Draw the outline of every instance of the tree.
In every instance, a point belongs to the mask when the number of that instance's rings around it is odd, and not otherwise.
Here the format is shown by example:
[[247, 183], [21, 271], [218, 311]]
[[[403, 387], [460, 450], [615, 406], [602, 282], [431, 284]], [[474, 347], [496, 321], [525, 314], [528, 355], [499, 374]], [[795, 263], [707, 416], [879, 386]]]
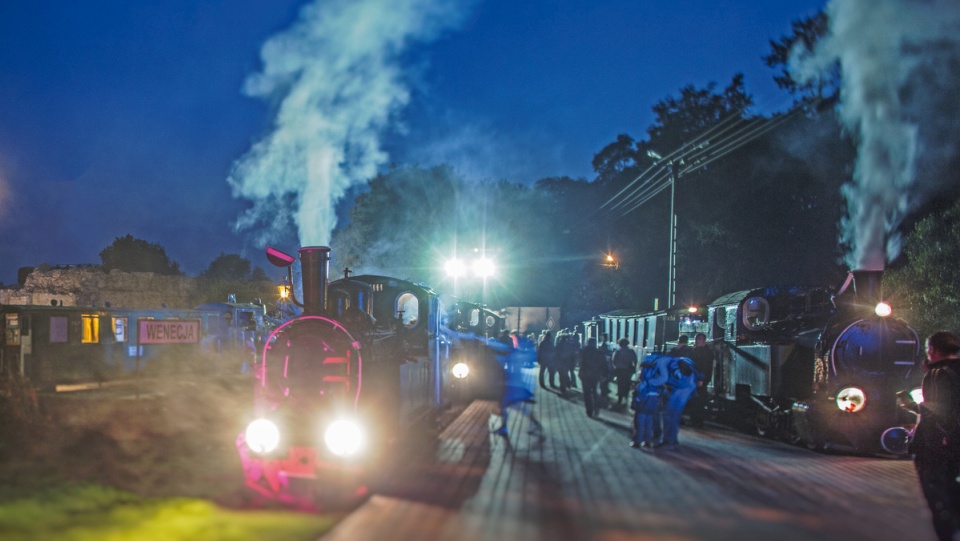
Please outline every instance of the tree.
[[119, 270], [127, 272], [151, 272], [164, 275], [181, 275], [179, 263], [171, 260], [167, 255], [163, 247], [156, 243], [151, 243], [128, 234], [124, 237], [119, 237], [109, 246], [99, 253], [104, 270]]
[[790, 67], [792, 58], [812, 55], [816, 45], [826, 34], [829, 28], [829, 19], [823, 10], [813, 16], [794, 21], [792, 25], [792, 35], [783, 36], [777, 41], [770, 40], [771, 52], [762, 58], [766, 65], [780, 71], [773, 78], [777, 86], [804, 99], [820, 99], [830, 101], [837, 99], [840, 86], [840, 63], [835, 63], [826, 71], [827, 75], [807, 81], [797, 81]]
[[237, 281], [248, 280], [251, 278], [251, 262], [237, 254], [229, 254], [221, 253], [209, 266], [207, 269], [200, 274], [200, 278], [210, 279], [231, 280]]
[[251, 269], [251, 262], [239, 255], [222, 253], [197, 277], [197, 296], [194, 303], [199, 304], [210, 302], [225, 302], [232, 294], [238, 302], [253, 302], [257, 299], [265, 301], [274, 299], [278, 294], [276, 286], [259, 266]]
[[921, 338], [939, 330], [960, 331], [960, 313], [956, 308], [960, 300], [960, 267], [956, 264], [960, 259], [960, 198], [949, 209], [931, 214], [917, 222], [913, 230], [905, 237], [903, 257], [906, 261], [903, 267], [887, 272], [884, 282], [886, 292], [885, 297], [891, 301], [895, 309], [899, 307], [906, 320], [920, 332]]

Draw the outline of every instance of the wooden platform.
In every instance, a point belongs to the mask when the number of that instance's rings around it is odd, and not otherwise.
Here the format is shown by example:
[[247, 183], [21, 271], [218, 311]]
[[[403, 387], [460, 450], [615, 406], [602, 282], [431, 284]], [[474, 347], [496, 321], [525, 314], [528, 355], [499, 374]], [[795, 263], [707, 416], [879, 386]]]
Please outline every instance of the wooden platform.
[[387, 539], [514, 540], [741, 540], [745, 539], [808, 540], [934, 540], [929, 517], [910, 461], [821, 454], [781, 443], [741, 434], [718, 426], [681, 430], [681, 448], [671, 451], [642, 452], [628, 447], [632, 418], [627, 411], [603, 410], [598, 419], [587, 418], [579, 392], [563, 398], [554, 392], [540, 389], [532, 409], [545, 426], [544, 438], [530, 433], [527, 418], [510, 411], [508, 437], [490, 433], [501, 422], [494, 402], [474, 401], [439, 437], [428, 458], [410, 459], [408, 467], [373, 487], [374, 496], [324, 537], [324, 541], [382, 541]]

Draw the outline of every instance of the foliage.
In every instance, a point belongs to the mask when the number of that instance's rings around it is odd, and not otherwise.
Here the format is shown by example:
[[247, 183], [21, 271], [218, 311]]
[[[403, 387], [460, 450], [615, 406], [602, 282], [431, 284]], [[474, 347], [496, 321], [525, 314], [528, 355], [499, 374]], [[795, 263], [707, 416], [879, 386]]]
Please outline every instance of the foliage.
[[43, 539], [56, 539], [77, 541], [111, 539], [214, 541], [316, 539], [333, 526], [335, 520], [328, 516], [288, 512], [244, 512], [225, 510], [203, 500], [187, 499], [141, 499], [122, 491], [95, 485], [84, 485], [40, 492], [31, 497], [0, 503], [0, 537], [8, 541]]
[[836, 62], [826, 71], [828, 75], [808, 81], [798, 81], [790, 69], [791, 58], [798, 56], [806, 56], [812, 54], [815, 46], [826, 34], [829, 28], [828, 16], [822, 10], [813, 16], [794, 21], [792, 25], [792, 35], [783, 36], [777, 41], [770, 40], [771, 52], [762, 58], [766, 65], [779, 71], [774, 80], [778, 86], [804, 99], [821, 99], [831, 101], [838, 97], [840, 85], [840, 65]]
[[277, 295], [276, 285], [271, 281], [262, 268], [258, 267], [251, 268], [252, 264], [248, 259], [236, 254], [227, 254], [221, 253], [198, 277], [195, 304], [201, 304], [207, 302], [224, 302], [232, 295], [240, 302], [253, 302], [257, 299], [264, 301], [273, 300]]
[[960, 205], [959, 198], [949, 209], [932, 214], [917, 222], [904, 243], [905, 266], [887, 273], [884, 282], [887, 292], [885, 296], [905, 313], [904, 318], [920, 332], [922, 337], [941, 330], [960, 332], [960, 314], [956, 308], [960, 301]]
[[168, 257], [163, 247], [156, 243], [151, 243], [128, 234], [124, 237], [119, 237], [109, 246], [99, 253], [104, 269], [109, 271], [115, 269], [127, 272], [150, 272], [165, 275], [181, 275], [179, 264]]

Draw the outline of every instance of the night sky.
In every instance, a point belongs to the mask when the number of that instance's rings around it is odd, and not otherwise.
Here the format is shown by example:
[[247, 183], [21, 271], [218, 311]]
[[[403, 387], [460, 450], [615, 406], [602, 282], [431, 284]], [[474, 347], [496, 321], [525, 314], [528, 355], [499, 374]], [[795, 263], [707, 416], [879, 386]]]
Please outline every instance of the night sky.
[[[189, 276], [202, 271], [219, 253], [240, 253], [266, 268], [258, 244], [270, 238], [259, 225], [277, 193], [341, 193], [391, 164], [432, 165], [448, 161], [467, 177], [529, 183], [548, 176], [592, 177], [592, 156], [622, 132], [641, 140], [653, 119], [650, 107], [687, 84], [724, 86], [740, 71], [760, 113], [784, 109], [791, 99], [772, 84], [773, 72], [761, 62], [771, 41], [789, 33], [792, 21], [815, 14], [825, 1], [638, 2], [634, 0], [557, 1], [376, 0], [302, 2], [290, 0], [37, 2], [0, 2], [0, 282], [14, 284], [18, 267], [42, 264], [100, 263], [98, 252], [126, 233], [161, 245]], [[302, 223], [300, 238], [307, 244], [327, 242], [331, 225], [329, 205], [311, 234]], [[256, 224], [237, 232], [233, 226], [241, 216]]]

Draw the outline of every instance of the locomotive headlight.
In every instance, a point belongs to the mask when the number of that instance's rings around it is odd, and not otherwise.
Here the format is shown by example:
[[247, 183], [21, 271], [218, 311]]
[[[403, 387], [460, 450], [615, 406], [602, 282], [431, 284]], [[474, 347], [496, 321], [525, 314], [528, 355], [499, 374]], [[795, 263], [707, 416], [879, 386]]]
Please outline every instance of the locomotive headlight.
[[470, 369], [468, 365], [463, 362], [458, 362], [452, 367], [451, 371], [454, 377], [458, 379], [462, 379], [466, 378], [469, 374]]
[[339, 420], [332, 423], [327, 429], [324, 435], [324, 440], [329, 450], [335, 455], [344, 457], [354, 455], [361, 449], [363, 438], [362, 431], [359, 425], [353, 422], [345, 420]]
[[855, 387], [848, 387], [839, 391], [836, 398], [836, 403], [839, 409], [849, 412], [857, 412], [863, 409], [866, 401], [865, 393], [862, 389]]
[[876, 315], [880, 317], [889, 317], [892, 313], [892, 309], [890, 305], [884, 302], [881, 302], [876, 305], [875, 310]]
[[266, 419], [257, 419], [249, 424], [245, 432], [246, 445], [254, 452], [263, 454], [268, 453], [277, 448], [280, 438], [279, 428], [272, 422]]
[[915, 403], [919, 404], [923, 402], [923, 394], [921, 388], [915, 388], [909, 392], [910, 397]]

